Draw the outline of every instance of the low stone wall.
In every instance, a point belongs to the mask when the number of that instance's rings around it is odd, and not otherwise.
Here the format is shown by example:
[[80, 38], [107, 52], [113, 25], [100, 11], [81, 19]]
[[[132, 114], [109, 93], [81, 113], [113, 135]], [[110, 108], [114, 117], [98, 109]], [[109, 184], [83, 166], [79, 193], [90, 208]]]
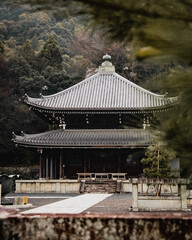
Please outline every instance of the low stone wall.
[[[185, 179], [177, 179], [178, 191], [177, 197], [172, 194], [159, 196], [156, 195], [150, 196], [148, 196], [139, 194], [138, 187], [139, 183], [138, 179], [134, 178], [136, 179], [132, 179], [132, 186], [133, 206], [133, 211], [145, 210], [146, 211], [155, 211], [159, 210], [163, 211], [166, 210], [171, 211], [169, 210], [180, 211], [188, 211], [187, 204], [187, 199], [188, 195], [186, 187], [189, 181]], [[159, 179], [157, 183], [158, 184], [159, 183]]]
[[187, 204], [192, 206], [192, 190], [188, 190], [187, 197]]
[[30, 193], [41, 192], [47, 192], [66, 193], [79, 193], [80, 187], [80, 182], [79, 182], [76, 180], [16, 180], [16, 193], [20, 193], [25, 192], [25, 193], [30, 192]]
[[[41, 179], [37, 180], [16, 180], [16, 193], [27, 192], [48, 192], [69, 193], [79, 193], [80, 187], [80, 182], [77, 180], [68, 180], [70, 179], [62, 180], [50, 180]], [[123, 180], [121, 183], [121, 193], [131, 193], [132, 191], [132, 183], [128, 180]], [[172, 190], [172, 193], [178, 193], [178, 186], [173, 185], [172, 184], [171, 189], [169, 185], [162, 185], [162, 193], [170, 193]], [[138, 192], [140, 193], [144, 193], [146, 192], [148, 187], [147, 184], [143, 183], [143, 184], [139, 183], [138, 186]], [[150, 186], [148, 190], [149, 193], [154, 193], [155, 191], [153, 186]]]
[[161, 210], [159, 211], [168, 210], [182, 210], [181, 200], [180, 196], [158, 196], [160, 197], [154, 196], [138, 196], [138, 208], [141, 210], [154, 210], [156, 211]]
[[130, 213], [126, 215], [104, 215], [106, 214], [96, 215], [81, 214], [75, 215], [57, 215], [27, 216], [22, 216], [22, 214], [14, 213], [13, 210], [4, 210], [0, 207], [0, 239], [7, 240], [11, 239], [24, 240], [30, 240], [34, 239], [39, 240], [53, 239], [88, 240], [121, 240], [125, 239], [134, 240], [150, 240], [154, 239], [169, 240], [175, 240], [192, 239], [192, 217], [183, 216], [178, 213], [175, 218], [169, 214], [164, 213], [159, 215], [155, 214]]
[[[177, 194], [178, 192], [178, 187], [177, 185], [173, 185], [163, 184], [161, 190], [162, 193], [168, 193]], [[146, 193], [148, 189], [148, 194], [149, 193], [155, 193], [155, 190], [154, 186], [150, 185], [149, 188], [148, 188], [147, 184], [143, 183], [138, 183], [138, 192], [141, 193]], [[131, 181], [127, 180], [123, 180], [125, 181], [122, 181], [121, 188], [121, 192], [126, 193], [131, 193], [132, 191], [132, 185]]]

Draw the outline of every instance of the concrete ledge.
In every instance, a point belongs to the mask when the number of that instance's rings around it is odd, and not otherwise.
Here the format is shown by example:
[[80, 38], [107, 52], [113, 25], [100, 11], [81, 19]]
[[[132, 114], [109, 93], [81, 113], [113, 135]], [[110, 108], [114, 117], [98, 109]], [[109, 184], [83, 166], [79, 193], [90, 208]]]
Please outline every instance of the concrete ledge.
[[80, 186], [80, 182], [79, 182], [76, 180], [49, 180], [42, 179], [38, 180], [16, 180], [16, 193], [20, 193], [24, 192], [24, 193], [47, 192], [66, 193], [79, 193]]
[[15, 205], [3, 206], [6, 208], [15, 209], [19, 209], [32, 208], [33, 206], [33, 204], [26, 204], [24, 205]]
[[164, 213], [160, 214], [152, 214], [148, 213], [144, 214], [138, 213], [132, 213], [125, 215], [106, 215], [102, 214], [88, 215], [79, 214], [75, 215], [55, 215], [23, 216], [14, 210], [8, 210], [0, 209], [0, 239], [6, 240], [11, 239], [23, 239], [27, 240], [36, 239], [69, 239], [88, 240], [95, 239], [93, 240], [126, 239], [134, 239], [141, 240], [158, 239], [175, 240], [192, 239], [192, 216], [188, 217], [178, 213], [176, 215]]
[[154, 196], [138, 196], [138, 207], [141, 211], [142, 209], [147, 210], [151, 210], [155, 211], [162, 210], [174, 210], [179, 211], [177, 210], [182, 210], [181, 199], [179, 196], [158, 196], [160, 197]]
[[[139, 193], [143, 193], [147, 192], [148, 189], [148, 193], [155, 193], [155, 189], [153, 185], [148, 186], [146, 183], [138, 183], [138, 191]], [[170, 193], [174, 194], [178, 193], [178, 187], [177, 185], [173, 185], [163, 184], [161, 190], [162, 193]], [[121, 188], [121, 192], [125, 192], [123, 193], [130, 192], [131, 194], [132, 190], [132, 184], [130, 180], [122, 180]]]

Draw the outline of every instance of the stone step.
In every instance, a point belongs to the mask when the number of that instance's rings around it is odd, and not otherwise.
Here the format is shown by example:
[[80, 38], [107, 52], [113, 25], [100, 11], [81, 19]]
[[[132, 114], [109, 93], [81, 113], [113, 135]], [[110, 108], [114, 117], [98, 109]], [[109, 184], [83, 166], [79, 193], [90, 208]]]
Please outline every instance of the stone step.
[[116, 193], [117, 187], [117, 182], [115, 181], [106, 181], [100, 180], [102, 181], [88, 181], [84, 182], [81, 186], [81, 192], [88, 193], [97, 193], [95, 192], [100, 193], [98, 192], [103, 193]]

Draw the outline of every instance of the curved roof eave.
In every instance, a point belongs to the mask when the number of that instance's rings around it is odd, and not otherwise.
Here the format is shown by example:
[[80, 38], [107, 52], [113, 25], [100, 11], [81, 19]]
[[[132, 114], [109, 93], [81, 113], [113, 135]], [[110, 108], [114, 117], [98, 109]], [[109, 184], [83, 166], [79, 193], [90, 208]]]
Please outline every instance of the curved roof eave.
[[18, 145], [26, 147], [39, 148], [66, 148], [70, 147], [81, 148], [88, 148], [90, 147], [99, 148], [103, 147], [108, 148], [123, 148], [138, 147], [142, 147], [150, 145], [153, 135], [151, 131], [140, 129], [93, 129], [69, 130], [57, 129], [59, 130], [54, 130], [42, 133], [36, 134], [26, 134], [22, 133], [22, 136], [20, 136], [13, 134], [13, 142]]
[[178, 97], [166, 97], [166, 95], [159, 95], [151, 92], [139, 86], [127, 79], [114, 72], [115, 73], [103, 73], [99, 72], [70, 87], [60, 92], [50, 95], [39, 98], [33, 98], [26, 96], [25, 102], [31, 106], [38, 107], [42, 109], [57, 110], [100, 110], [144, 110], [148, 109], [150, 110], [161, 107], [165, 107], [173, 104], [178, 101]]
[[58, 112], [65, 112], [65, 113], [69, 112], [80, 113], [84, 112], [85, 113], [89, 112], [94, 113], [113, 113], [117, 112], [121, 113], [134, 112], [141, 112], [159, 111], [163, 111], [167, 109], [167, 108], [171, 108], [178, 104], [177, 97], [175, 97], [175, 101], [173, 103], [165, 105], [148, 108], [109, 108], [68, 108], [56, 108], [46, 107], [42, 107], [36, 104], [32, 104], [26, 103], [30, 106], [36, 108], [34, 109], [39, 109], [39, 111]]

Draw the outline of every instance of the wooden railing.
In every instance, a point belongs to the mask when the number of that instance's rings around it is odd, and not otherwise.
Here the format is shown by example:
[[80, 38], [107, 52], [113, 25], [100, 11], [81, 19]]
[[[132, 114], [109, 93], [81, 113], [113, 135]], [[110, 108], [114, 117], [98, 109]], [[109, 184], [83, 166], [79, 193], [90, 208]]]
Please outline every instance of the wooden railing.
[[78, 180], [122, 180], [126, 179], [126, 174], [128, 173], [77, 173], [78, 177]]

